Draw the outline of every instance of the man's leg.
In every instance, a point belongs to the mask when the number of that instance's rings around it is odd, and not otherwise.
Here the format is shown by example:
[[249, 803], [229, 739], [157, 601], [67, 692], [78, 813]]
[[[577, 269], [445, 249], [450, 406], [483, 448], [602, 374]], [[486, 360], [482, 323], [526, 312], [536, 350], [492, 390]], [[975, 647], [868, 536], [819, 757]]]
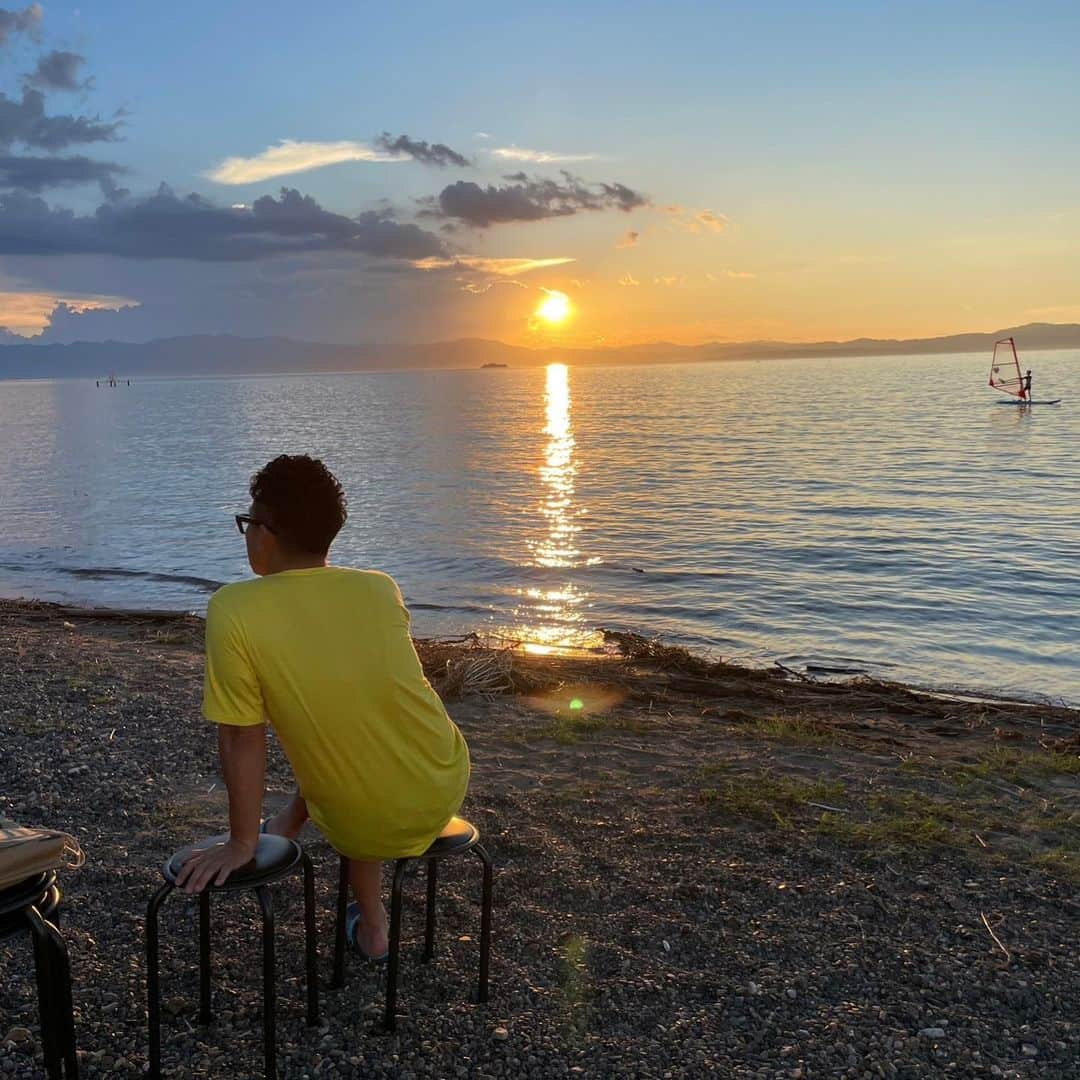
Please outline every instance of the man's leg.
[[265, 832], [274, 835], [279, 835], [295, 839], [308, 819], [308, 812], [306, 802], [298, 791], [281, 810], [266, 821]]
[[389, 930], [387, 914], [381, 898], [382, 876], [382, 861], [364, 861], [349, 859], [349, 879], [361, 913], [361, 918], [356, 930], [356, 943], [363, 952], [370, 956], [381, 956], [387, 951]]

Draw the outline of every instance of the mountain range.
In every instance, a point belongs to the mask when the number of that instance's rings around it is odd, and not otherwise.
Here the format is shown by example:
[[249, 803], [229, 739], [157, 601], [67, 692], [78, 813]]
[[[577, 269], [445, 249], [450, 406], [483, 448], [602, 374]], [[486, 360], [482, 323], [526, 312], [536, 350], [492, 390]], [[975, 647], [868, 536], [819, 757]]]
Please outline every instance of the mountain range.
[[466, 339], [418, 344], [373, 344], [337, 345], [280, 338], [253, 339], [221, 335], [195, 335], [132, 343], [110, 341], [63, 344], [11, 344], [0, 346], [0, 378], [84, 378], [204, 375], [236, 375], [412, 369], [462, 369], [488, 364], [522, 367], [561, 362], [576, 364], [639, 364], [825, 357], [877, 357], [912, 354], [991, 353], [995, 340], [1012, 336], [1022, 357], [1026, 350], [1080, 349], [1080, 324], [1033, 323], [986, 333], [969, 333], [918, 339], [860, 339], [803, 343], [775, 341], [715, 342], [689, 346], [664, 342], [612, 347], [522, 347], [484, 339]]

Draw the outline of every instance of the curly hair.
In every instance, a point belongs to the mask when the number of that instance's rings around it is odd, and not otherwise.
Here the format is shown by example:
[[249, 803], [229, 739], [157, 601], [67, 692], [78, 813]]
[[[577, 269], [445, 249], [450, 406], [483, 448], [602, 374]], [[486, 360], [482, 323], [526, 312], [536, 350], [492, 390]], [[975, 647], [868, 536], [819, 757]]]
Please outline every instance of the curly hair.
[[268, 513], [270, 522], [284, 547], [306, 554], [325, 555], [347, 518], [347, 502], [340, 483], [321, 460], [305, 455], [283, 455], [272, 460], [252, 476], [249, 489], [252, 501], [260, 504]]

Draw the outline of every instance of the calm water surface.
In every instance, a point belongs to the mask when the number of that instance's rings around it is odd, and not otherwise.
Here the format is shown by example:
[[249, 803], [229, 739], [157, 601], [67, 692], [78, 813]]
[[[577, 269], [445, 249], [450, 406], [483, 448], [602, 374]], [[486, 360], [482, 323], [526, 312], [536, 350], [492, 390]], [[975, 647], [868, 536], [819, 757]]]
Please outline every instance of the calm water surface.
[[0, 593], [100, 604], [201, 610], [215, 585], [247, 575], [244, 547], [230, 514], [246, 509], [246, 478], [280, 451], [318, 453], [335, 469], [350, 496], [350, 518], [333, 552], [340, 563], [382, 568], [399, 578], [420, 635], [499, 631], [540, 646], [595, 643], [597, 626], [629, 628], [756, 661], [872, 672], [923, 683], [1080, 699], [1080, 354], [1024, 354], [1035, 371], [1037, 395], [1066, 398], [1059, 407], [1005, 408], [985, 385], [988, 358], [974, 356], [750, 362], [662, 367], [548, 368], [137, 382], [117, 390], [96, 389], [93, 382], [0, 383]]

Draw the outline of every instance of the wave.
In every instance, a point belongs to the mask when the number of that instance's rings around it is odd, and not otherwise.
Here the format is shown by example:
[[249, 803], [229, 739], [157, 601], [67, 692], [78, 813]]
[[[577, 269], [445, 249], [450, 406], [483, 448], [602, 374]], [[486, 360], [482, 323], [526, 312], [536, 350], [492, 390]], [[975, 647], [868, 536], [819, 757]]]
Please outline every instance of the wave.
[[[188, 585], [206, 592], [212, 592], [223, 586], [224, 582], [192, 575], [166, 573], [114, 567], [78, 567], [54, 566], [47, 569], [57, 573], [84, 580], [138, 579], [162, 583], [171, 583]], [[16, 567], [6, 567], [10, 569], [19, 569]]]
[[491, 608], [475, 605], [462, 604], [458, 605], [447, 605], [432, 603], [426, 603], [407, 600], [406, 605], [410, 611], [443, 611], [477, 613], [487, 615], [491, 614]]

